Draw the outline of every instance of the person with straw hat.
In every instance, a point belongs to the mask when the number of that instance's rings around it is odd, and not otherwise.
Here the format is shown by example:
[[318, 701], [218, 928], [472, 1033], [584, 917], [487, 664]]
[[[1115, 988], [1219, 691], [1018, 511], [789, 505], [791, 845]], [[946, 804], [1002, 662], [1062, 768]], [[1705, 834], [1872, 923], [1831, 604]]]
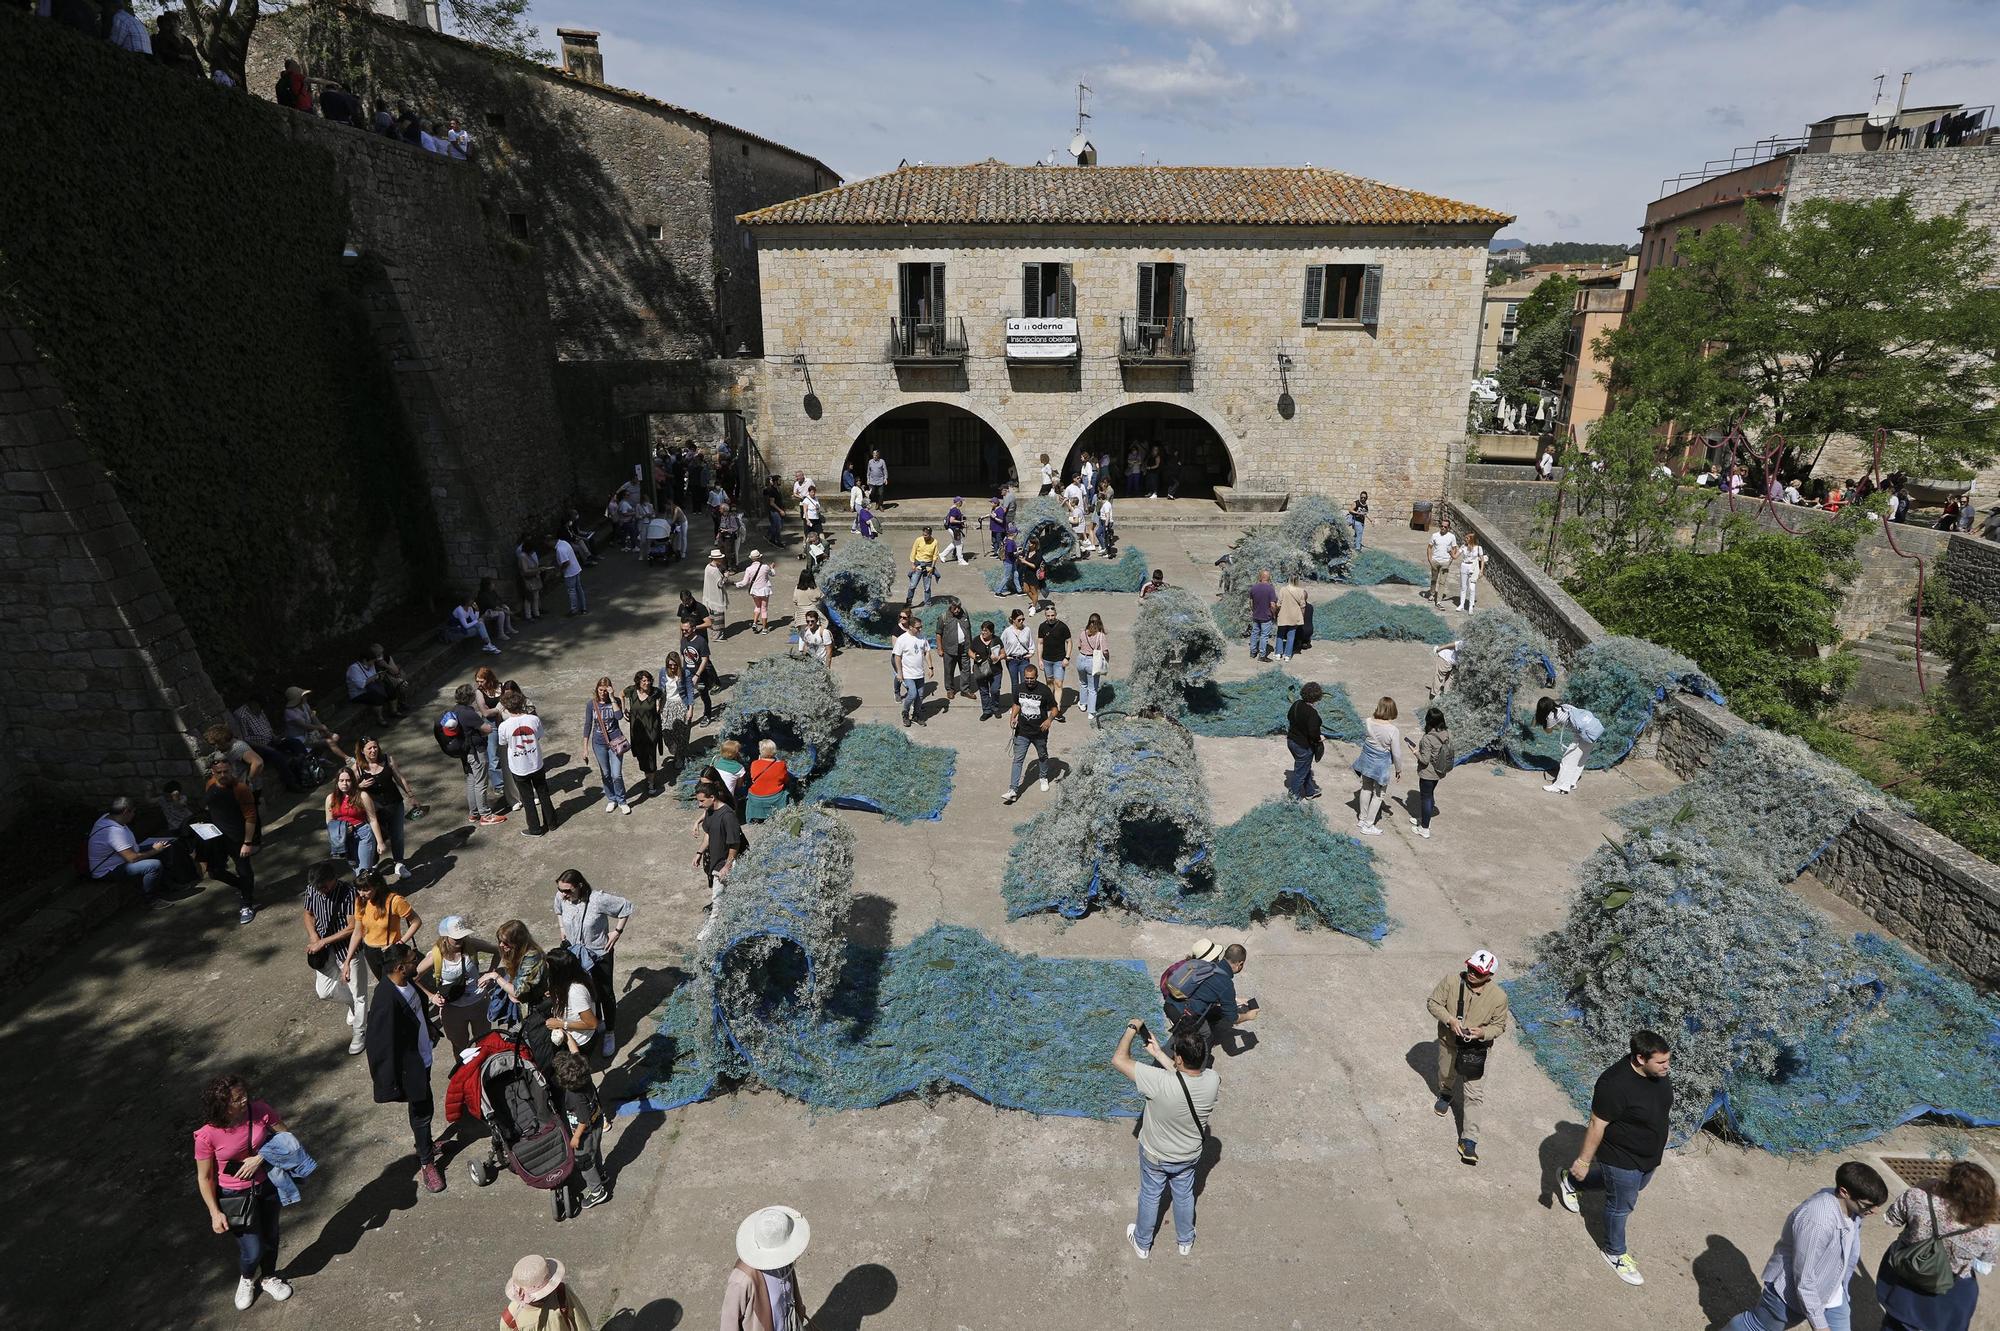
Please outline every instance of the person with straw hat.
[[504, 1287], [509, 1304], [501, 1319], [502, 1326], [510, 1331], [593, 1331], [593, 1325], [580, 1302], [566, 1284], [566, 1269], [561, 1261], [536, 1254], [521, 1257]]
[[804, 1252], [810, 1240], [810, 1224], [796, 1209], [776, 1204], [753, 1213], [740, 1224], [736, 1238], [738, 1258], [729, 1276], [720, 1322], [723, 1331], [799, 1331], [807, 1324], [793, 1264]]

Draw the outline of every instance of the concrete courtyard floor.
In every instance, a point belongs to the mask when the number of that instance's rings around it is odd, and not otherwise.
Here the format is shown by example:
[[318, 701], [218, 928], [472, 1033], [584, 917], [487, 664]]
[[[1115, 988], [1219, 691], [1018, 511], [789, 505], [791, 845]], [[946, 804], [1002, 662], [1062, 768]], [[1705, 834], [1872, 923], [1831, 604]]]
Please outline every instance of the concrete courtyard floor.
[[[830, 1114], [755, 1088], [676, 1111], [621, 1117], [607, 1141], [615, 1201], [558, 1227], [543, 1195], [510, 1180], [475, 1189], [459, 1157], [440, 1196], [420, 1193], [401, 1106], [376, 1106], [337, 1007], [314, 1001], [298, 906], [302, 867], [323, 852], [316, 804], [278, 820], [259, 868], [263, 914], [238, 929], [231, 892], [216, 886], [166, 912], [126, 915], [84, 938], [0, 1014], [0, 1043], [14, 1059], [16, 1132], [4, 1151], [16, 1191], [0, 1241], [0, 1304], [18, 1325], [476, 1328], [496, 1324], [505, 1274], [528, 1251], [559, 1256], [600, 1327], [711, 1325], [742, 1216], [771, 1201], [798, 1206], [814, 1224], [800, 1278], [820, 1328], [1421, 1327], [1705, 1326], [1744, 1307], [1785, 1212], [1829, 1179], [1837, 1157], [1784, 1160], [1703, 1137], [1669, 1157], [1633, 1217], [1631, 1244], [1648, 1284], [1628, 1289], [1600, 1261], [1586, 1225], [1552, 1203], [1553, 1179], [1582, 1136], [1578, 1113], [1511, 1034], [1492, 1058], [1478, 1168], [1457, 1161], [1451, 1126], [1431, 1114], [1429, 989], [1475, 946], [1495, 949], [1512, 975], [1537, 935], [1561, 922], [1577, 863], [1614, 828], [1604, 811], [1673, 780], [1658, 764], [1637, 760], [1588, 777], [1574, 798], [1545, 796], [1538, 776], [1471, 763], [1443, 783], [1436, 839], [1419, 842], [1398, 808], [1373, 840], [1395, 926], [1381, 946], [1280, 921], [1250, 930], [1242, 989], [1264, 1005], [1246, 1048], [1219, 1060], [1224, 1089], [1191, 1258], [1164, 1241], [1140, 1264], [1124, 1241], [1137, 1186], [1132, 1124], [1000, 1112], [966, 1096]], [[610, 1098], [635, 1090], [624, 1069], [684, 967], [705, 897], [687, 807], [663, 798], [608, 816], [577, 740], [582, 704], [595, 677], [654, 667], [673, 640], [671, 608], [700, 565], [655, 571], [615, 555], [589, 574], [591, 614], [537, 624], [496, 662], [552, 719], [561, 830], [539, 841], [464, 825], [460, 776], [427, 734], [445, 682], [386, 737], [434, 813], [410, 827], [416, 880], [404, 886], [430, 938], [443, 915], [465, 914], [483, 934], [516, 915], [550, 941], [552, 879], [569, 866], [638, 904], [619, 954], [621, 1049], [604, 1081]], [[1154, 973], [1201, 932], [1103, 911], [1077, 923], [1005, 919], [998, 883], [1015, 828], [1053, 791], [1004, 810], [1005, 736], [961, 704], [914, 737], [959, 746], [956, 788], [940, 822], [903, 827], [857, 812], [856, 889], [894, 907], [869, 927], [901, 943], [939, 920], [975, 926], [1011, 947], [1057, 955], [1142, 958]], [[208, 1233], [189, 1145], [202, 1082], [225, 1068], [243, 1072], [323, 1162], [282, 1224], [292, 1301], [233, 1310], [233, 1245]], [[1413, 719], [1434, 669], [1423, 644], [1322, 642], [1292, 665], [1299, 676], [1341, 682], [1362, 711], [1386, 693]], [[1220, 825], [1278, 791], [1284, 750], [1277, 739], [1197, 741]], [[1162, 522], [1124, 532], [1170, 579], [1208, 595], [1228, 531]], [[836, 664], [859, 721], [894, 721], [884, 654], [851, 649]], [[1114, 676], [1124, 674], [1136, 596], [1078, 596], [1061, 601], [1072, 627], [1096, 609], [1111, 627]], [[1352, 827], [1351, 745], [1329, 745], [1321, 808], [1336, 830]], [[738, 628], [717, 649], [725, 674], [785, 642]], [[991, 605], [975, 571], [951, 568], [943, 588]], [[1855, 1282], [1857, 1329], [1880, 1324], [1869, 1286]], [[1416, 560], [1418, 535], [1383, 529], [1375, 541]], [[1054, 730], [1058, 756], [1089, 736], [1080, 718]], [[1890, 1235], [1875, 1223], [1864, 1244], [1871, 1269]], [[1923, 1155], [1930, 1132], [1910, 1127], [1896, 1141]], [[1223, 676], [1253, 672], [1239, 645]]]

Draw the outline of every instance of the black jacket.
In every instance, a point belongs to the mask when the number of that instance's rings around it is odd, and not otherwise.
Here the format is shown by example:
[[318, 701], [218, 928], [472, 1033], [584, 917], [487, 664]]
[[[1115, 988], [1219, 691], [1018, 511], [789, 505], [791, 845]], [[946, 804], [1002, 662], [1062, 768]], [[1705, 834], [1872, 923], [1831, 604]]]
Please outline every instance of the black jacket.
[[1316, 708], [1311, 704], [1301, 699], [1293, 701], [1287, 717], [1287, 738], [1301, 747], [1311, 750], [1316, 757], [1323, 757], [1322, 720]]
[[[430, 1069], [423, 1063], [421, 1040], [416, 1023], [420, 1020], [393, 985], [380, 981], [366, 1011], [365, 1048], [376, 1103], [422, 1101], [432, 1095]], [[416, 990], [420, 1004], [426, 1001], [421, 990]]]

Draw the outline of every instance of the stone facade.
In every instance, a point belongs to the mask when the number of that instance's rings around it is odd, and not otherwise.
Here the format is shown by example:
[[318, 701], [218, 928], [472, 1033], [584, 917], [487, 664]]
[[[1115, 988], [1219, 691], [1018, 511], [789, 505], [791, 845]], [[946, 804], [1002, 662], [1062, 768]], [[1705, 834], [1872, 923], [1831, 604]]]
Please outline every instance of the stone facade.
[[1966, 535], [1952, 535], [1947, 541], [1943, 564], [1954, 591], [1984, 607], [1993, 620], [2000, 621], [2000, 544]]
[[[1861, 908], [1904, 942], [1989, 989], [2000, 987], [2000, 868], [1908, 817], [1889, 811], [1866, 812], [1836, 839], [1812, 869], [1819, 883]], [[1543, 575], [1530, 556], [1507, 536], [1503, 526], [1472, 505], [1456, 501], [1449, 506], [1454, 522], [1479, 533], [1490, 559], [1486, 577], [1511, 608], [1553, 639], [1564, 656], [1606, 633], [1570, 596]], [[1704, 700], [1677, 694], [1669, 697], [1634, 753], [1656, 758], [1684, 779], [1699, 773], [1722, 742], [1750, 724]]]
[[346, 190], [352, 218], [353, 279], [367, 304], [369, 320], [424, 464], [453, 590], [472, 590], [482, 576], [512, 577], [512, 548], [524, 529], [547, 524], [555, 503], [575, 491], [580, 471], [567, 449], [549, 446], [563, 436], [552, 379], [555, 355], [541, 267], [534, 249], [513, 243], [490, 222], [478, 196], [478, 177], [468, 166], [390, 139], [274, 108], [272, 117], [296, 140], [331, 152]]
[[[1044, 451], [1059, 465], [1091, 424], [1119, 407], [1152, 403], [1184, 408], [1221, 441], [1214, 485], [1261, 494], [1370, 491], [1376, 503], [1392, 507], [1442, 493], [1448, 456], [1461, 444], [1491, 228], [1146, 228], [1126, 226], [865, 228], [758, 225], [767, 379], [757, 431], [776, 467], [832, 479], [868, 424], [899, 406], [933, 403], [964, 409], [992, 429], [1017, 475], [1031, 478]], [[1140, 262], [1185, 264], [1186, 312], [1194, 321], [1196, 351], [1186, 370], [1122, 366], [1117, 355], [1119, 319], [1132, 314]], [[1070, 263], [1081, 342], [1081, 362], [1057, 367], [1010, 364], [1004, 355], [1004, 320], [1020, 314], [1024, 263]], [[944, 263], [949, 319], [963, 319], [969, 350], [963, 366], [901, 368], [888, 352], [890, 320], [898, 313], [899, 263]], [[1381, 264], [1380, 325], [1301, 326], [1301, 295], [1308, 264]]]
[[197, 732], [222, 706], [150, 554], [107, 477], [79, 436], [62, 388], [49, 376], [26, 331], [0, 319], [0, 568], [0, 637], [9, 685], [0, 723], [7, 758], [0, 766], [0, 791], [13, 802], [26, 788], [43, 797], [101, 805], [121, 790], [138, 797], [149, 794], [168, 778], [191, 779]]

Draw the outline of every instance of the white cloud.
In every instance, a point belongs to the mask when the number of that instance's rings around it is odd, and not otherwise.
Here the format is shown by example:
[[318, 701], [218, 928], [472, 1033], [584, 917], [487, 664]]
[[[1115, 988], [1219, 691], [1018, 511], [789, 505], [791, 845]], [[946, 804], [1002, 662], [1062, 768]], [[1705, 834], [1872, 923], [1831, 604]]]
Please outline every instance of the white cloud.
[[1111, 102], [1129, 108], [1170, 113], [1199, 106], [1211, 110], [1213, 103], [1243, 92], [1250, 81], [1228, 69], [1208, 42], [1197, 39], [1191, 45], [1184, 61], [1126, 61], [1108, 66], [1095, 74], [1092, 87]]
[[1124, 0], [1124, 9], [1134, 17], [1145, 21], [1212, 32], [1229, 42], [1239, 44], [1267, 37], [1297, 32], [1299, 17], [1292, 0]]

